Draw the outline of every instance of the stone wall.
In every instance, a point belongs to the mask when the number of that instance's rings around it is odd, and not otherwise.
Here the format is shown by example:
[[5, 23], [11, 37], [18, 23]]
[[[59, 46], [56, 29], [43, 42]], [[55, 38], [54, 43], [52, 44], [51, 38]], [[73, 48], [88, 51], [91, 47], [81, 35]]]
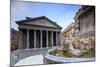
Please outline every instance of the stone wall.
[[13, 51], [18, 49], [18, 42], [19, 32], [13, 28], [11, 28], [11, 50]]

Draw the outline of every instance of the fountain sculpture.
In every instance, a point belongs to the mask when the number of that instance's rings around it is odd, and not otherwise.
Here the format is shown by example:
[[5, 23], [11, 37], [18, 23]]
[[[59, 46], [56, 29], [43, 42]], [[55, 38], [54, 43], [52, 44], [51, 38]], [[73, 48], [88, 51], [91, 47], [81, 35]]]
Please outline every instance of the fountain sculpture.
[[85, 50], [83, 50], [75, 49], [72, 44], [72, 41], [67, 38], [66, 37], [65, 44], [68, 45], [68, 52], [73, 54], [74, 55], [78, 56], [83, 54], [84, 51], [85, 53]]

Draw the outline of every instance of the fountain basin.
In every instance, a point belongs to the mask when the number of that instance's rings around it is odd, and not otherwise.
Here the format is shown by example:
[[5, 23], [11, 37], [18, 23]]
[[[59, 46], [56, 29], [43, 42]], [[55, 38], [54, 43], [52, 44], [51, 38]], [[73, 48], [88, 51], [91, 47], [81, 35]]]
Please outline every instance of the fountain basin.
[[81, 58], [83, 57], [68, 57], [60, 56], [56, 56], [49, 53], [53, 51], [57, 48], [53, 48], [52, 50], [51, 48], [45, 56], [45, 62], [50, 63], [48, 64], [52, 63], [50, 64], [57, 63], [65, 63], [78, 62], [82, 62], [95, 61], [95, 58], [93, 57], [83, 58], [85, 57]]

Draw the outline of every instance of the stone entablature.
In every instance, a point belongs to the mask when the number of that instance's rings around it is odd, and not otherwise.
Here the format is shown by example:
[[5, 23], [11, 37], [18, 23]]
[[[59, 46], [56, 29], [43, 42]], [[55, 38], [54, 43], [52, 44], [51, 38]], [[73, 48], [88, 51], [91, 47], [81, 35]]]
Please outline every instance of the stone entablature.
[[61, 30], [57, 28], [48, 27], [42, 26], [30, 25], [19, 25], [19, 27], [17, 28], [22, 29], [28, 29], [33, 30], [31, 29], [39, 30], [37, 29], [42, 30], [55, 31], [59, 31], [60, 33]]
[[73, 18], [76, 20], [80, 18], [79, 17], [82, 15], [85, 15], [83, 14], [87, 12], [92, 9], [93, 9], [93, 6], [84, 6], [86, 7], [82, 6], [81, 7], [76, 14], [77, 15]]

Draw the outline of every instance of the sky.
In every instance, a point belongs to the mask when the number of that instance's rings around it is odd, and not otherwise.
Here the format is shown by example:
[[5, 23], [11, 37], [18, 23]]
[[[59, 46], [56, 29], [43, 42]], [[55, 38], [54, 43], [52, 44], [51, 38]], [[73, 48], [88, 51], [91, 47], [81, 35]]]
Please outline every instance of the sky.
[[45, 16], [51, 20], [55, 22], [63, 28], [62, 30], [64, 30], [67, 26], [73, 22], [74, 22], [74, 18], [76, 14], [76, 13], [80, 7], [80, 5], [66, 4], [51, 3], [47, 3], [33, 2], [29, 1], [25, 2], [26, 1], [21, 1], [11, 0], [11, 28], [16, 28], [14, 29], [18, 30], [18, 27], [16, 23], [14, 22], [16, 21], [25, 19], [25, 17], [31, 17], [32, 18], [41, 16]]

